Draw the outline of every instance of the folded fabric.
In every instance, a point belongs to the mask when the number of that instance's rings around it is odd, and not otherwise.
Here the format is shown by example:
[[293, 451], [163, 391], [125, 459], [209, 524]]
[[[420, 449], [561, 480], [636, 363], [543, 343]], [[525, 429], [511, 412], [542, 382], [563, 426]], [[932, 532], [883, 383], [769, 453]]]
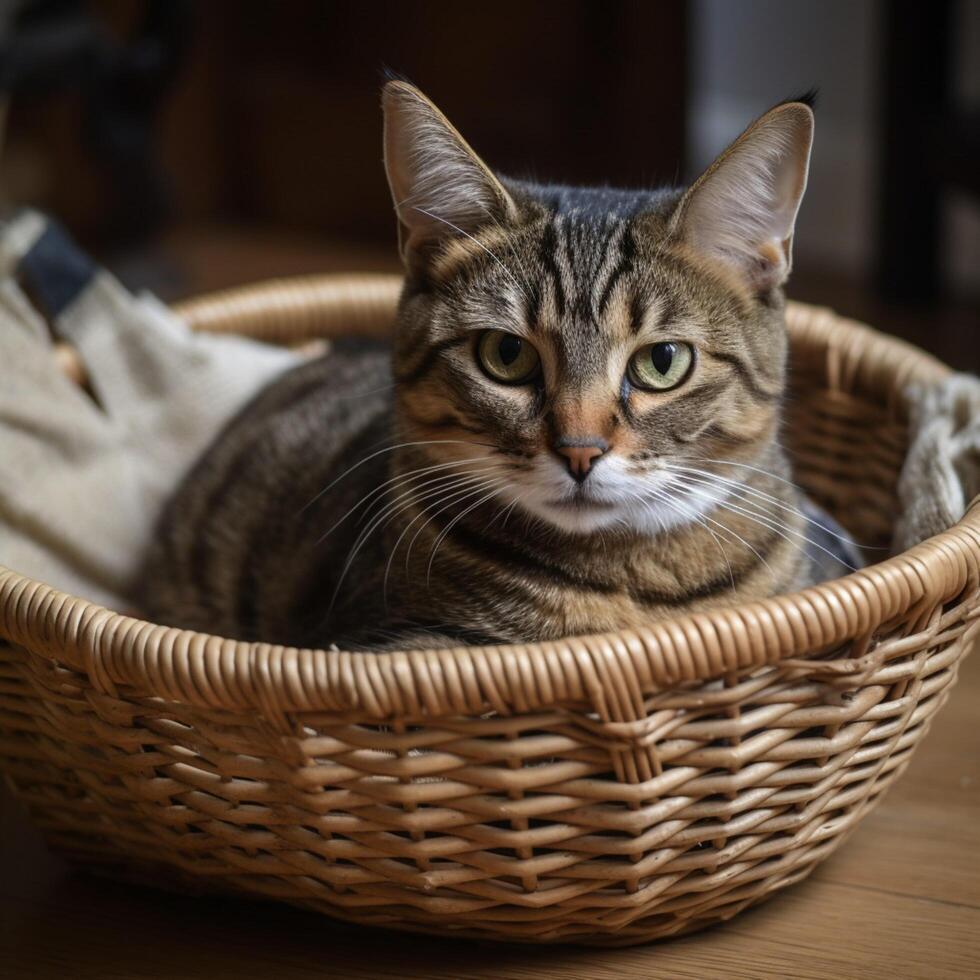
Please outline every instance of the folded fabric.
[[896, 552], [902, 551], [946, 529], [962, 518], [969, 503], [980, 491], [980, 379], [966, 374], [957, 374], [936, 386], [912, 388], [907, 394], [910, 408], [910, 445], [899, 480], [898, 493], [901, 513], [896, 525], [893, 547]]
[[[131, 296], [112, 275], [94, 266], [54, 223], [34, 212], [23, 212], [0, 228], [0, 564], [85, 598], [122, 610], [162, 507], [188, 469], [227, 421], [260, 389], [301, 358], [298, 353], [237, 337], [194, 334], [151, 295]], [[89, 392], [68, 379], [56, 364], [53, 340], [70, 342], [84, 365]]]

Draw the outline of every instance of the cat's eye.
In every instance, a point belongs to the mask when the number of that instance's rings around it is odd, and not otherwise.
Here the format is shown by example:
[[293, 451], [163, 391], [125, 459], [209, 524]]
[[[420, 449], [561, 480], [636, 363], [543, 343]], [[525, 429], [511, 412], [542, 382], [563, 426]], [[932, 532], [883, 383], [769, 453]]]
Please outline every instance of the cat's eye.
[[540, 361], [538, 353], [532, 345], [517, 335], [498, 330], [488, 330], [481, 335], [477, 348], [477, 354], [480, 365], [491, 378], [505, 384], [524, 384], [536, 377], [540, 369]]
[[631, 383], [640, 388], [663, 391], [678, 387], [688, 376], [694, 361], [694, 352], [691, 345], [681, 342], [661, 342], [642, 347], [631, 357], [628, 367], [628, 376]]

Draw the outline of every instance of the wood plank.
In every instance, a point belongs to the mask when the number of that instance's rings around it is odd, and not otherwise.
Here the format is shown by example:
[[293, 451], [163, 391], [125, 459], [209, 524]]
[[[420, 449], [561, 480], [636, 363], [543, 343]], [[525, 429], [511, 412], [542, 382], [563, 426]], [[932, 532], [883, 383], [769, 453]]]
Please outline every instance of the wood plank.
[[367, 980], [390, 977], [472, 980], [577, 977], [643, 980], [655, 975], [685, 978], [723, 977], [738, 980], [763, 976], [909, 978], [928, 980], [969, 976], [976, 965], [980, 910], [822, 882], [800, 887], [725, 926], [668, 943], [619, 950], [525, 947], [410, 936], [332, 924], [315, 915], [271, 905], [183, 898], [81, 879], [67, 882], [46, 899], [25, 902], [0, 898], [0, 941], [10, 976], [101, 978], [218, 977], [232, 974], [245, 980], [287, 975], [297, 978], [339, 976]]

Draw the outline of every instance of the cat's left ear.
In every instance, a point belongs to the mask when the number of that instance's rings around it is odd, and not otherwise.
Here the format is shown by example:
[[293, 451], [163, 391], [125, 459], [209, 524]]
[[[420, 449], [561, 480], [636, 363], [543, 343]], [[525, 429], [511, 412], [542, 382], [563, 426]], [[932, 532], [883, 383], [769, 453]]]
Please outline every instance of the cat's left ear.
[[710, 166], [684, 196], [672, 220], [673, 230], [689, 246], [730, 266], [755, 292], [762, 293], [785, 282], [791, 268], [792, 240], [797, 213], [806, 186], [815, 119], [811, 108], [802, 101], [780, 104], [756, 121]]

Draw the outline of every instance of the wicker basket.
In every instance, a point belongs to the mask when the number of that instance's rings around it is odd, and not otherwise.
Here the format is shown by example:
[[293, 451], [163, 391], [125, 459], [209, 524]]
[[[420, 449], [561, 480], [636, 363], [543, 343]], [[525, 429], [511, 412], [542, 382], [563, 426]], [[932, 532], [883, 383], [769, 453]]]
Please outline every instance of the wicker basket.
[[[801, 878], [832, 852], [900, 773], [946, 697], [977, 629], [980, 503], [957, 526], [898, 557], [805, 592], [724, 610], [652, 623], [648, 629], [534, 645], [372, 655], [287, 649], [167, 629], [113, 613], [0, 569], [0, 720], [0, 767], [55, 849], [105, 870], [283, 899], [347, 920], [406, 929], [520, 940], [627, 944], [685, 932], [728, 917]], [[940, 380], [948, 370], [924, 353], [822, 310], [790, 305], [795, 388], [788, 434], [801, 483], [864, 541], [887, 543], [896, 508], [895, 484], [907, 437], [902, 391], [910, 380]], [[385, 334], [400, 286], [396, 277], [348, 276], [274, 283], [187, 303], [179, 309], [196, 326], [289, 342], [352, 331]]]

